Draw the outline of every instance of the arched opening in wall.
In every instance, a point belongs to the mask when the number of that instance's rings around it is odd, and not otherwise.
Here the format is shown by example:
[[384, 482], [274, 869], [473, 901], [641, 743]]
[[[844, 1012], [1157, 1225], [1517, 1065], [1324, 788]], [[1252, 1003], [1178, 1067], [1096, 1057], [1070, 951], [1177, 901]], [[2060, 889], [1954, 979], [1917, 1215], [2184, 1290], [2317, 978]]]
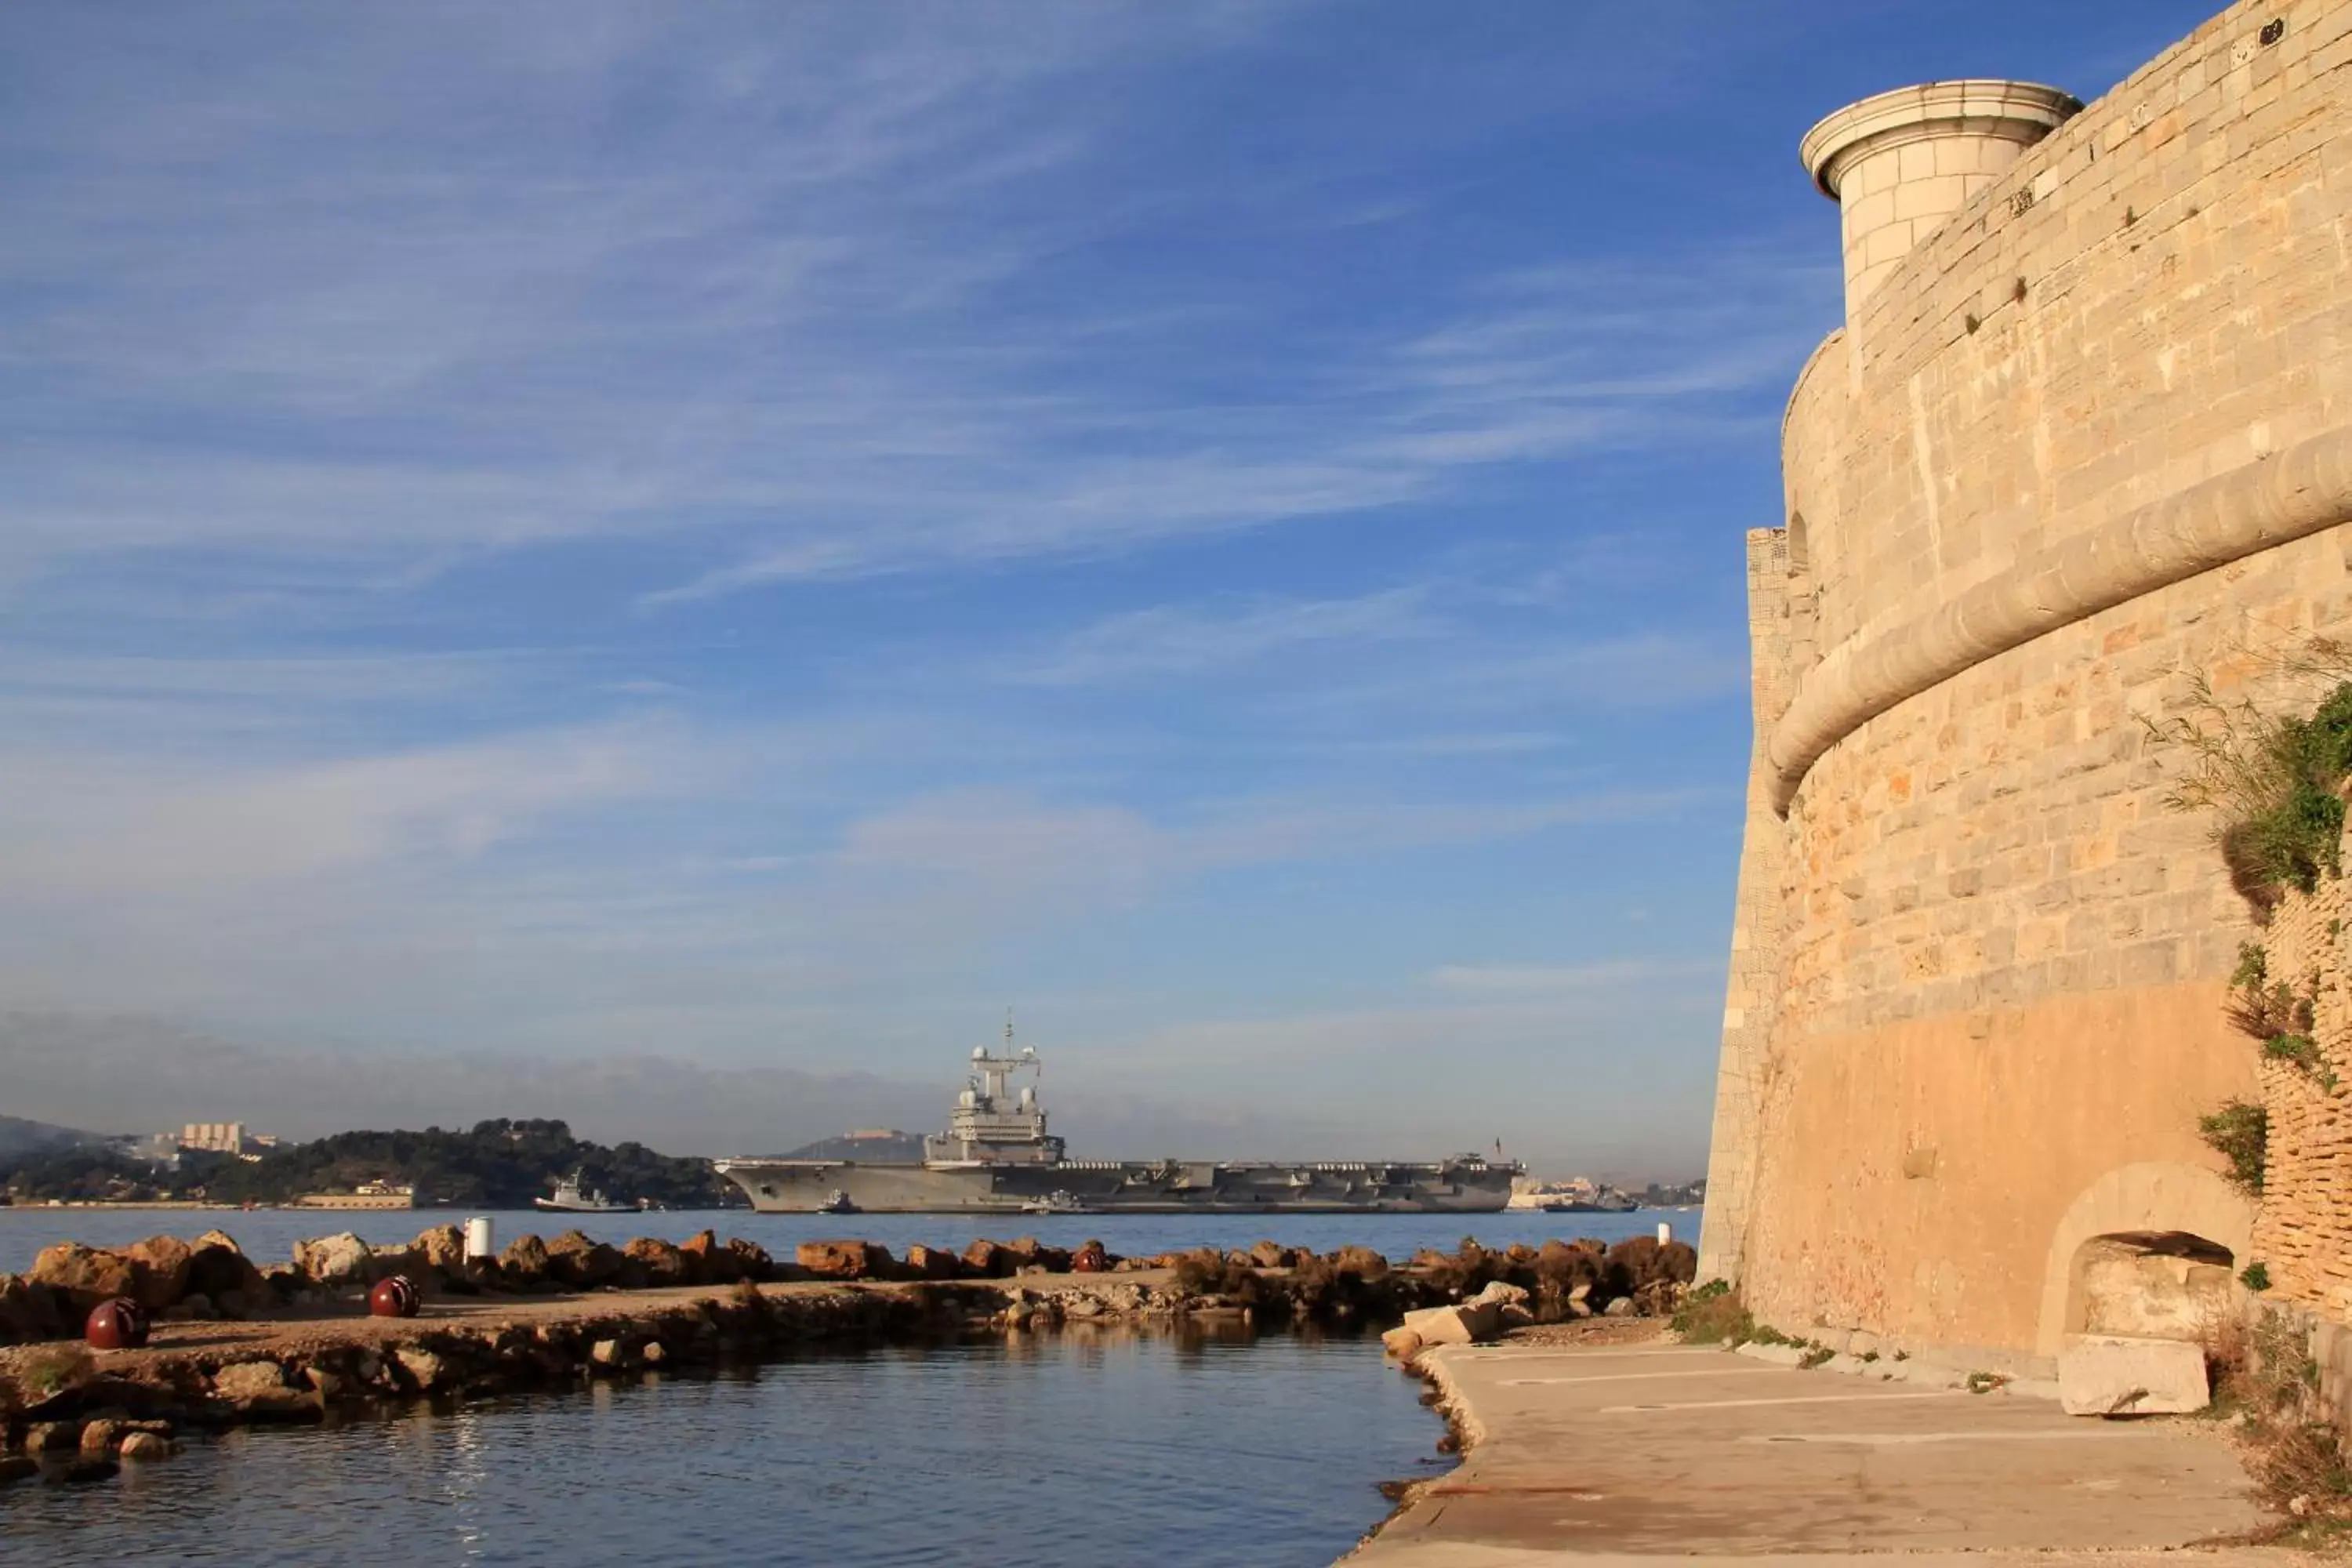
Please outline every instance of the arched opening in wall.
[[1805, 575], [1810, 571], [1810, 548], [1805, 520], [1801, 510], [1791, 510], [1785, 531], [1786, 538], [1785, 543], [1788, 573], [1792, 577]]
[[2069, 1332], [2197, 1341], [2231, 1309], [2234, 1260], [2231, 1248], [2202, 1237], [2181, 1231], [2113, 1232], [2088, 1238], [2076, 1251], [2072, 1270], [2065, 1327]]

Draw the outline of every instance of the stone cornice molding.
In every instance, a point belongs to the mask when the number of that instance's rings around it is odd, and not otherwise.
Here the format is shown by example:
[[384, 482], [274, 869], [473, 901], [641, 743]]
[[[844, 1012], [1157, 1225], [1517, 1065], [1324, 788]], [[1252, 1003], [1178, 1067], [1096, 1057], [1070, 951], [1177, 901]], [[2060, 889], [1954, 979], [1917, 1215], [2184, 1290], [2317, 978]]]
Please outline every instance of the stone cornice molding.
[[1800, 156], [1821, 192], [1836, 200], [1843, 174], [1857, 160], [1893, 146], [1958, 135], [1975, 135], [2033, 144], [2084, 108], [2071, 94], [2044, 85], [1990, 79], [1964, 79], [1925, 83], [1880, 93], [1842, 108], [1815, 124], [1801, 141]]
[[1815, 762], [1869, 719], [2002, 652], [2097, 613], [2256, 552], [2352, 520], [2352, 426], [2340, 426], [2126, 514], [2019, 563], [1878, 636], [1849, 637], [1806, 674], [1769, 738], [1773, 809], [1783, 816]]

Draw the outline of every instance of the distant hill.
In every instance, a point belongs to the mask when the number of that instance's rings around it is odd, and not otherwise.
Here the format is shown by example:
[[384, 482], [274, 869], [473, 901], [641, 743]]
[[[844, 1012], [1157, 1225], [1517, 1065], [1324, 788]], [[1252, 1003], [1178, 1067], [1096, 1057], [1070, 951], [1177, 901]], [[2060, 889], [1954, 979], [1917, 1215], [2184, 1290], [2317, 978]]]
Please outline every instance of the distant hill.
[[23, 1154], [64, 1150], [105, 1142], [100, 1135], [77, 1130], [0, 1114], [0, 1158], [16, 1157]]
[[849, 1160], [876, 1163], [919, 1163], [923, 1157], [923, 1136], [890, 1130], [854, 1132], [814, 1142], [779, 1157], [800, 1160]]

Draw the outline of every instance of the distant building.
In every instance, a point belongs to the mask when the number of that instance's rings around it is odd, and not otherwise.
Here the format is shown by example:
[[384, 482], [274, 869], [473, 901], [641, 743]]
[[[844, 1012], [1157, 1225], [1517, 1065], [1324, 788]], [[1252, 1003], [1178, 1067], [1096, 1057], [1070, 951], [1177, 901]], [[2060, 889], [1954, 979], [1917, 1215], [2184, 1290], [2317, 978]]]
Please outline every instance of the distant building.
[[232, 1154], [240, 1154], [246, 1152], [248, 1138], [243, 1122], [185, 1123], [179, 1136], [179, 1146], [184, 1150]]

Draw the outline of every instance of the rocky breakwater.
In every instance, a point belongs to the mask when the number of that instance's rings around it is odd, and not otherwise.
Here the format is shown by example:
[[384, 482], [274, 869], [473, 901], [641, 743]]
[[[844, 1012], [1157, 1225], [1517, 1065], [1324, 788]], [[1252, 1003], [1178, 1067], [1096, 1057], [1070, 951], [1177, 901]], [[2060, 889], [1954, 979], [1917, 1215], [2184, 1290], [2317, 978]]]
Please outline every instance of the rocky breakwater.
[[[615, 1247], [576, 1233], [517, 1238], [498, 1258], [467, 1258], [457, 1226], [438, 1226], [400, 1247], [375, 1248], [348, 1233], [299, 1243], [289, 1263], [257, 1265], [218, 1231], [185, 1244], [163, 1237], [115, 1252], [67, 1244], [45, 1251], [24, 1278], [1, 1277], [0, 1385], [0, 1483], [39, 1472], [56, 1479], [95, 1479], [121, 1462], [165, 1457], [183, 1432], [268, 1422], [308, 1422], [385, 1402], [483, 1395], [758, 1359], [824, 1343], [900, 1342], [1226, 1314], [1258, 1321], [1379, 1330], [1412, 1313], [1451, 1312], [1472, 1336], [1511, 1315], [1541, 1321], [1669, 1309], [1696, 1268], [1689, 1247], [1581, 1243], [1421, 1254], [1399, 1267], [1369, 1247], [1317, 1255], [1263, 1243], [1249, 1250], [1118, 1258], [1095, 1241], [1067, 1251], [1030, 1239], [975, 1242], [960, 1252], [918, 1246], [900, 1258], [866, 1240], [804, 1242], [788, 1263], [750, 1242], [704, 1233], [681, 1245], [646, 1237]], [[97, 1354], [72, 1340], [89, 1308], [116, 1295], [131, 1295], [159, 1319], [152, 1344]], [[415, 1319], [367, 1317], [369, 1288], [394, 1274], [415, 1281], [426, 1304]]]

